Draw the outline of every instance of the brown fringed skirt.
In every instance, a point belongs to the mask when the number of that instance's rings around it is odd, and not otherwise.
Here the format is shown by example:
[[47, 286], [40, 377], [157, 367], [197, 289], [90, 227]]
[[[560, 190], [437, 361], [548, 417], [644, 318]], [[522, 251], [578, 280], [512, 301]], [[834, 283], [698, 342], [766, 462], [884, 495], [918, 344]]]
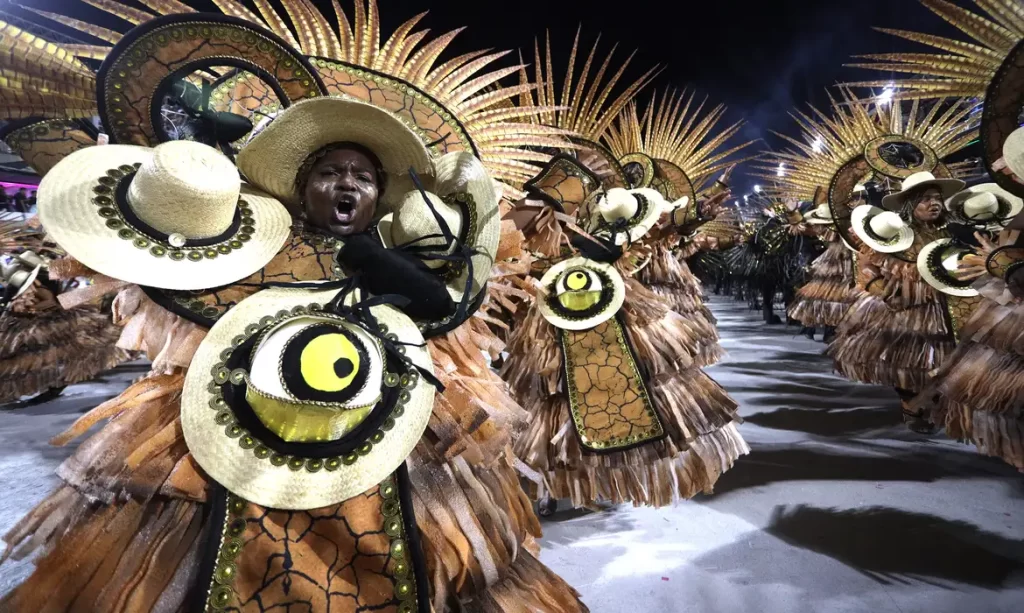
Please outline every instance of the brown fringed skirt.
[[945, 408], [945, 426], [948, 435], [965, 442], [973, 442], [982, 454], [999, 458], [1024, 472], [1024, 304], [1004, 294], [1002, 280], [991, 279], [981, 291], [986, 298], [960, 332], [960, 343], [937, 372], [933, 382], [914, 399], [911, 407], [927, 409], [936, 404], [936, 398]]
[[[198, 344], [196, 326], [179, 321], [167, 326], [167, 314], [130, 287], [117, 303], [136, 342], [165, 357], [164, 374], [153, 374], [84, 416], [53, 443], [61, 445], [86, 432], [92, 425], [107, 420], [57, 471], [65, 483], [25, 517], [4, 538], [9, 547], [4, 556], [40, 553], [35, 572], [0, 603], [0, 610], [23, 613], [45, 611], [132, 613], [175, 613], [188, 611], [195, 589], [205, 590], [198, 569], [206, 550], [211, 524], [210, 499], [211, 483], [187, 451], [179, 419], [184, 375], [174, 362], [181, 357], [144, 332], [160, 327], [180, 343]], [[434, 611], [476, 610], [491, 613], [514, 613], [530, 610], [571, 613], [587, 611], [576, 592], [528, 551], [540, 531], [530, 500], [521, 488], [509, 439], [525, 415], [508, 394], [505, 384], [487, 368], [480, 342], [487, 329], [483, 322], [473, 322], [429, 343], [445, 393], [437, 395], [429, 428], [407, 461], [414, 509]]]
[[710, 492], [719, 477], [750, 449], [737, 431], [737, 405], [722, 388], [699, 368], [693, 347], [700, 332], [686, 319], [669, 309], [663, 299], [629, 278], [622, 316], [636, 359], [648, 376], [647, 388], [667, 436], [620, 452], [594, 453], [581, 448], [564, 391], [561, 348], [557, 330], [545, 320], [535, 305], [510, 339], [509, 355], [502, 373], [531, 415], [528, 428], [515, 440], [514, 451], [544, 485], [533, 494], [549, 492], [551, 496], [571, 499], [575, 506], [582, 507], [600, 500], [662, 507], [702, 492]]
[[52, 388], [57, 388], [92, 379], [102, 372], [130, 359], [130, 353], [114, 346], [121, 330], [111, 322], [110, 316], [93, 307], [78, 307], [71, 310], [55, 309], [35, 312], [17, 313], [12, 312], [0, 318], [0, 403], [10, 402], [22, 396], [38, 394]]
[[790, 307], [788, 313], [791, 319], [801, 322], [804, 326], [813, 327], [821, 326], [838, 327], [849, 309], [863, 293], [856, 288], [853, 269], [854, 263], [854, 254], [837, 239], [829, 244], [825, 252], [812, 262], [810, 277], [806, 283], [798, 289], [794, 303]]
[[717, 363], [725, 354], [720, 345], [716, 319], [704, 302], [702, 285], [683, 260], [666, 247], [665, 241], [657, 241], [652, 246], [651, 260], [639, 273], [638, 280], [646, 287], [666, 300], [672, 310], [687, 320], [696, 334], [693, 355], [699, 366], [707, 366]]

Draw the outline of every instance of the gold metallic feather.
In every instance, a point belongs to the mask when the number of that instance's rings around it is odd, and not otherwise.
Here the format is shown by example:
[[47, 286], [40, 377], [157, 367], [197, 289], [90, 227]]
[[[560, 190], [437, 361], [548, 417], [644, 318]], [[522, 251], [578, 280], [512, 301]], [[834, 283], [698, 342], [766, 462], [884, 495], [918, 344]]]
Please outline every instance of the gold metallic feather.
[[772, 196], [809, 201], [818, 187], [828, 187], [832, 179], [842, 166], [862, 154], [866, 145], [876, 138], [887, 135], [903, 135], [920, 140], [932, 148], [940, 159], [964, 148], [977, 138], [980, 102], [965, 99], [924, 103], [918, 100], [906, 102], [879, 103], [875, 95], [859, 97], [847, 88], [842, 88], [838, 99], [830, 95], [831, 104], [827, 113], [810, 106], [810, 114], [798, 111], [791, 114], [801, 131], [800, 139], [777, 134], [791, 146], [787, 149], [768, 153], [755, 168], [755, 174], [772, 185], [768, 190]]
[[979, 7], [987, 16], [965, 9], [945, 0], [919, 0], [931, 11], [961, 31], [967, 40], [960, 40], [911, 31], [882, 28], [876, 28], [882, 32], [936, 49], [939, 53], [907, 53], [871, 54], [856, 57], [869, 61], [850, 64], [848, 66], [904, 75], [890, 81], [876, 80], [857, 82], [848, 85], [862, 87], [891, 87], [896, 99], [956, 97], [984, 97], [988, 86], [1000, 66], [1010, 52], [1024, 37], [1024, 7], [1020, 0], [974, 0]]
[[76, 19], [50, 12], [22, 5], [17, 5], [19, 7], [86, 34], [113, 44], [116, 44], [121, 38], [121, 34], [109, 29], [98, 26]]
[[753, 140], [726, 148], [726, 143], [736, 135], [743, 125], [741, 121], [720, 129], [718, 125], [727, 109], [723, 104], [703, 114], [706, 98], [694, 108], [695, 94], [671, 90], [659, 95], [655, 92], [641, 115], [635, 101], [630, 101], [604, 135], [604, 141], [615, 156], [620, 158], [631, 153], [643, 153], [654, 159], [666, 160], [681, 168], [691, 182], [696, 192], [700, 192], [712, 177], [730, 166], [753, 158], [736, 159], [732, 155], [749, 147]]

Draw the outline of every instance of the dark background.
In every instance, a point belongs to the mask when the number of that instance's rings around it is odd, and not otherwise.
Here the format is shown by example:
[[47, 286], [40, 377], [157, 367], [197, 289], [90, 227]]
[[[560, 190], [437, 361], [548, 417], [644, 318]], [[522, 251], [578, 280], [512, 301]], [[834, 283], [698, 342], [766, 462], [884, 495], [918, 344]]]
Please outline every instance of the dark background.
[[[888, 78], [885, 74], [843, 67], [853, 54], [921, 50], [919, 46], [872, 30], [872, 25], [907, 29], [957, 37], [957, 31], [915, 0], [861, 0], [853, 3], [830, 0], [714, 0], [665, 2], [634, 0], [605, 5], [583, 0], [515, 0], [504, 2], [473, 0], [379, 0], [383, 38], [387, 38], [398, 25], [419, 12], [429, 10], [417, 28], [431, 28], [431, 37], [465, 25], [442, 59], [481, 48], [522, 50], [525, 62], [533, 62], [533, 40], [549, 30], [555, 55], [554, 66], [559, 85], [577, 27], [582, 26], [581, 45], [587, 52], [599, 33], [602, 37], [598, 57], [602, 58], [615, 42], [619, 43], [618, 59], [638, 51], [621, 83], [629, 83], [653, 65], [665, 67], [653, 86], [690, 88], [709, 96], [709, 103], [727, 103], [729, 110], [723, 125], [742, 119], [747, 123], [737, 138], [760, 141], [753, 146], [759, 149], [783, 147], [783, 142], [770, 132], [798, 134], [788, 112], [811, 103], [824, 109], [828, 103], [826, 88], [840, 82]], [[75, 0], [23, 0], [30, 6], [62, 12], [123, 32], [128, 24]], [[738, 196], [750, 191], [757, 180], [742, 171], [733, 178], [734, 193]], [[4, 9], [61, 30], [45, 20], [0, 1]], [[333, 24], [335, 20], [330, 0], [313, 0]], [[351, 19], [353, 0], [339, 0]], [[210, 0], [185, 0], [200, 10]], [[277, 0], [271, 2], [284, 15]]]

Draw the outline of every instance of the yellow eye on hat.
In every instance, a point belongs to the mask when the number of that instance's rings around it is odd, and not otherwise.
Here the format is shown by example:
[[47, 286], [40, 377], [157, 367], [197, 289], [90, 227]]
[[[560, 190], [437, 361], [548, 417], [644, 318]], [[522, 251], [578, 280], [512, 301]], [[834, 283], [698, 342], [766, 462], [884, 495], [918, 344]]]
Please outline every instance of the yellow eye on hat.
[[614, 268], [606, 264], [580, 257], [558, 263], [546, 272], [541, 281], [542, 285], [548, 290], [548, 298], [539, 302], [542, 314], [550, 322], [561, 329], [581, 330], [593, 327], [612, 317], [621, 307], [624, 297], [624, 286], [620, 275]]

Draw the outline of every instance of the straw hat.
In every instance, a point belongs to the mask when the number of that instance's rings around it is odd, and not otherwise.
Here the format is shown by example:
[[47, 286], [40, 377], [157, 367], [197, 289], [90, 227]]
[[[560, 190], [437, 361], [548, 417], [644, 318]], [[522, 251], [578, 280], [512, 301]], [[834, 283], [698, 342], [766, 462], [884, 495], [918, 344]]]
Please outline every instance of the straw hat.
[[547, 292], [547, 297], [538, 301], [540, 311], [547, 321], [559, 329], [574, 330], [583, 330], [592, 328], [614, 316], [624, 303], [625, 285], [619, 273], [610, 265], [581, 257], [575, 257], [561, 262], [551, 267], [542, 277], [540, 283]]
[[[492, 181], [482, 164], [475, 156], [466, 152], [457, 152], [444, 155], [435, 162], [436, 174], [434, 192], [427, 192], [427, 196], [452, 233], [461, 243], [477, 252], [472, 258], [473, 270], [471, 298], [476, 297], [485, 286], [496, 256], [500, 235], [500, 220], [497, 195]], [[455, 245], [445, 247], [440, 226], [420, 192], [416, 190], [404, 194], [392, 213], [386, 214], [378, 224], [378, 232], [384, 245], [389, 248], [410, 244], [422, 247], [436, 247], [437, 254], [452, 254]], [[454, 300], [460, 301], [464, 294], [470, 269], [464, 263], [425, 259], [425, 265], [437, 269], [444, 268], [449, 292]], [[439, 236], [435, 238], [416, 240], [426, 236]]]
[[999, 230], [1014, 217], [1024, 209], [1024, 200], [1016, 196], [994, 183], [986, 183], [973, 186], [959, 192], [946, 201], [946, 208], [969, 224], [982, 226], [991, 230]]
[[4, 272], [4, 284], [10, 288], [16, 288], [14, 292], [9, 296], [8, 300], [13, 301], [29, 290], [41, 271], [42, 266], [38, 265], [30, 269], [22, 268], [16, 263]]
[[[434, 389], [416, 370], [385, 354], [378, 339], [365, 327], [323, 311], [338, 290], [277, 288], [260, 291], [228, 311], [211, 329], [197, 351], [186, 376], [181, 405], [181, 426], [190, 452], [206, 473], [233, 493], [263, 506], [291, 510], [321, 508], [353, 497], [383, 480], [403, 463], [422, 436], [432, 412]], [[404, 344], [406, 357], [426, 372], [432, 372], [432, 360], [413, 321], [387, 304], [369, 308], [388, 337]]]
[[278, 200], [243, 185], [233, 164], [220, 152], [203, 144], [187, 141], [172, 141], [151, 148], [123, 144], [84, 148], [67, 156], [45, 175], [38, 189], [39, 220], [53, 239], [72, 256], [97, 272], [124, 281], [163, 289], [188, 290], [215, 287], [235, 282], [261, 269], [271, 260], [287, 239], [292, 218]]
[[388, 183], [381, 198], [381, 205], [387, 206], [406, 192], [409, 184], [406, 180], [410, 168], [425, 179], [434, 173], [429, 153], [422, 139], [395, 115], [376, 106], [351, 99], [334, 97], [319, 97], [299, 102], [281, 111], [271, 120], [259, 127], [237, 157], [238, 167], [250, 182], [290, 205], [298, 205], [301, 200], [296, 180], [299, 170], [308, 157], [327, 145], [342, 142], [354, 142], [367, 148], [377, 156], [388, 176]]
[[1004, 141], [1002, 150], [1004, 160], [1008, 168], [1019, 178], [1024, 179], [1024, 128], [1018, 127], [1010, 133], [1008, 137]]
[[819, 205], [811, 211], [804, 217], [804, 221], [809, 224], [821, 225], [822, 224], [830, 224], [834, 223], [830, 208], [827, 203], [819, 204]]
[[945, 200], [964, 188], [967, 183], [957, 179], [938, 179], [930, 172], [919, 172], [910, 175], [903, 180], [900, 191], [885, 196], [882, 200], [882, 206], [889, 210], [898, 210], [902, 207], [907, 193], [916, 188], [923, 188], [929, 186], [937, 187], [941, 192], [941, 198]]
[[917, 268], [923, 279], [931, 286], [948, 295], [967, 297], [977, 296], [979, 292], [971, 287], [973, 281], [957, 279], [952, 273], [958, 268], [960, 259], [964, 256], [973, 253], [971, 249], [963, 245], [954, 244], [950, 238], [943, 238], [929, 243], [922, 248], [917, 257]]
[[906, 250], [913, 244], [914, 234], [911, 228], [898, 214], [869, 205], [861, 205], [854, 208], [851, 214], [851, 226], [857, 236], [874, 250], [883, 253], [894, 253]]
[[611, 235], [611, 225], [621, 220], [626, 220], [623, 232], [615, 233], [615, 244], [621, 245], [627, 242], [627, 233], [629, 242], [639, 241], [654, 226], [663, 212], [668, 208], [668, 204], [658, 191], [648, 188], [642, 188], [629, 190], [621, 188], [612, 188], [598, 194], [597, 199], [590, 208], [589, 232], [593, 234]]

